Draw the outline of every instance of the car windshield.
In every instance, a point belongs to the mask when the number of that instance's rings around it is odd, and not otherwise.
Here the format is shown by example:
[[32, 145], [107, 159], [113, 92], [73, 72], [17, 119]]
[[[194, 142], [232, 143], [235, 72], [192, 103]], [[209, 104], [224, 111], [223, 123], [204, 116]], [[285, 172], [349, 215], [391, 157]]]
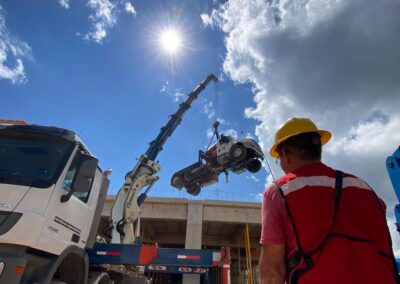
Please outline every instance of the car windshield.
[[12, 184], [37, 187], [42, 188], [47, 188], [56, 182], [73, 148], [73, 142], [55, 136], [15, 131], [0, 130], [0, 183]]
[[224, 135], [222, 134], [220, 138], [220, 141], [223, 143], [229, 143], [231, 141], [231, 137], [229, 136]]

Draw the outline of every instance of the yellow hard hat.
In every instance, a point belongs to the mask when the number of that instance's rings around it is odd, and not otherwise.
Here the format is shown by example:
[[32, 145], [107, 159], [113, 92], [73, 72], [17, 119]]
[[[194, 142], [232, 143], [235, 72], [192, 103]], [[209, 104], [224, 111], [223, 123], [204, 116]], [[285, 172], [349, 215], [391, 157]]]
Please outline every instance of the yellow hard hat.
[[330, 139], [332, 135], [329, 131], [319, 130], [315, 124], [311, 120], [307, 118], [298, 118], [294, 117], [289, 119], [284, 123], [280, 126], [275, 135], [275, 141], [274, 145], [270, 148], [270, 155], [276, 159], [280, 154], [276, 151], [278, 146], [283, 142], [292, 137], [300, 134], [307, 133], [318, 133], [321, 138], [321, 145], [326, 144]]

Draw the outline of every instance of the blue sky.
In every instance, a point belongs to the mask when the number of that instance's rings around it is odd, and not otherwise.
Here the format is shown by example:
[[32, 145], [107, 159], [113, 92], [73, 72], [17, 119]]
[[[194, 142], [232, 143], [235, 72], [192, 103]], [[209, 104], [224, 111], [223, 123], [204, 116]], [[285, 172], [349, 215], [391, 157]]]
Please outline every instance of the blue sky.
[[[205, 148], [209, 141], [207, 133], [217, 116], [223, 120], [220, 131], [236, 131], [240, 137], [250, 134], [255, 137], [257, 121], [244, 117], [244, 107], [255, 107], [250, 84], [234, 84], [222, 71], [223, 56], [226, 52], [222, 31], [204, 26], [200, 15], [212, 11], [213, 1], [135, 1], [130, 4], [136, 14], [125, 11], [126, 1], [113, 2], [103, 1], [114, 5], [113, 13], [99, 20], [106, 35], [101, 37], [95, 35], [94, 22], [88, 18], [97, 11], [83, 1], [68, 1], [69, 7], [65, 8], [58, 1], [4, 1], [1, 5], [5, 28], [2, 33], [10, 38], [14, 46], [25, 47], [24, 54], [15, 56], [9, 49], [7, 59], [1, 64], [15, 69], [20, 59], [23, 63], [23, 74], [10, 79], [4, 75], [0, 81], [1, 117], [8, 119], [23, 119], [30, 123], [57, 126], [74, 130], [100, 160], [101, 168], [113, 168], [109, 193], [115, 194], [122, 183], [125, 173], [135, 165], [137, 157], [146, 151], [149, 142], [155, 138], [161, 126], [165, 125], [169, 115], [174, 112], [184, 97], [174, 100], [176, 93], [188, 93], [211, 72], [224, 79], [216, 87], [211, 83], [187, 113], [182, 123], [167, 143], [158, 158], [162, 167], [159, 180], [152, 190], [152, 195], [163, 196], [189, 196], [180, 194], [168, 184], [174, 172], [196, 161], [198, 150]], [[198, 198], [258, 201], [257, 195], [263, 191], [266, 175], [264, 169], [256, 174], [230, 174], [228, 184], [222, 175], [219, 183], [204, 189]], [[182, 47], [172, 56], [163, 49], [159, 41], [162, 32], [168, 28], [180, 30]], [[99, 5], [97, 12], [102, 11]], [[218, 96], [218, 110], [216, 104]]]

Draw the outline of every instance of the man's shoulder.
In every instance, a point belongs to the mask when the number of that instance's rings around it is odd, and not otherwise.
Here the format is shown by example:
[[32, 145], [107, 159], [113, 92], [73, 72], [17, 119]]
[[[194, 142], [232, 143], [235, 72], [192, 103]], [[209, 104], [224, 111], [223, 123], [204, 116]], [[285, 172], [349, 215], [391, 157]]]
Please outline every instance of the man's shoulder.
[[267, 185], [263, 194], [265, 198], [270, 199], [274, 199], [281, 195], [280, 189], [281, 185], [278, 183], [278, 179], [277, 181], [272, 182]]
[[281, 177], [276, 180], [276, 183], [280, 186], [282, 186], [292, 180], [297, 178], [298, 176], [297, 174], [293, 173], [288, 173]]
[[296, 175], [289, 173], [268, 184], [264, 192], [264, 197], [268, 198], [269, 199], [274, 199], [279, 197], [281, 198], [282, 197], [282, 193], [281, 191], [283, 186], [291, 180], [295, 179]]
[[324, 172], [325, 172], [326, 175], [335, 177], [337, 171], [339, 171], [343, 173], [343, 177], [348, 177], [361, 179], [352, 173], [346, 172], [340, 169], [336, 169], [329, 166], [323, 163], [321, 163], [320, 166], [321, 171]]

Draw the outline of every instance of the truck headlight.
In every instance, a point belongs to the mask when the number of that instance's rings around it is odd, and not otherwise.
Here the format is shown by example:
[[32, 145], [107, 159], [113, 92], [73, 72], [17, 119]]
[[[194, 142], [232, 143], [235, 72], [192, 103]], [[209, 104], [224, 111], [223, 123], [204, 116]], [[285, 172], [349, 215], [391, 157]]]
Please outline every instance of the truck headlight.
[[5, 267], [5, 263], [4, 262], [0, 262], [0, 276], [1, 276]]

